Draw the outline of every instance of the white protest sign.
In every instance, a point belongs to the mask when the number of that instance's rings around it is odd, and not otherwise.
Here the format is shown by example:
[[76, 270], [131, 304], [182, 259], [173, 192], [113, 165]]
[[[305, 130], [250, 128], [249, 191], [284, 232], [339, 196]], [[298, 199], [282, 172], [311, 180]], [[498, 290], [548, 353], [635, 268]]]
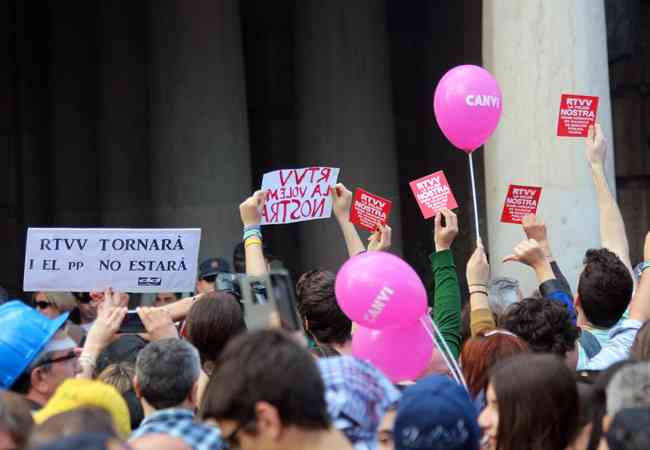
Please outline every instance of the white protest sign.
[[267, 195], [266, 205], [262, 212], [262, 225], [291, 223], [331, 217], [332, 207], [332, 201], [330, 195], [330, 189], [336, 184], [339, 172], [339, 168], [321, 167], [310, 167], [310, 168], [278, 170], [264, 174], [262, 182], [262, 189]]
[[27, 235], [24, 276], [24, 291], [67, 291], [76, 292], [101, 291], [108, 287], [121, 292], [188, 292], [194, 290], [195, 286], [201, 229], [85, 229], [63, 228], [29, 228]]

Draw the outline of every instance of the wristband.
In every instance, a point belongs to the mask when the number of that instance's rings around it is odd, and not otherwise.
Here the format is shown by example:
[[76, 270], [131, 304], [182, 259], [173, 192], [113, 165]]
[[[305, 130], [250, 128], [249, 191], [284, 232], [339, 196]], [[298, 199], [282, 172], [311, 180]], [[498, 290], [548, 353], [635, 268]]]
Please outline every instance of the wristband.
[[489, 296], [488, 295], [487, 291], [475, 290], [474, 291], [470, 291], [470, 296], [474, 294], [481, 294], [487, 296]]
[[260, 224], [256, 224], [254, 225], [249, 225], [244, 227], [244, 232], [251, 230], [260, 230], [261, 232], [261, 226]]
[[257, 245], [261, 246], [262, 244], [262, 242], [260, 238], [256, 237], [249, 237], [245, 242], [245, 248], [247, 248], [250, 246]]
[[88, 354], [82, 354], [78, 357], [78, 361], [81, 366], [89, 366], [93, 368], [93, 369], [96, 368], [96, 362], [97, 358], [92, 356]]
[[650, 268], [650, 261], [645, 261], [643, 262], [637, 266], [638, 275], [640, 276], [646, 269]]
[[479, 283], [473, 283], [475, 284], [471, 284], [467, 285], [470, 287], [477, 286], [483, 287], [487, 287], [487, 284]]
[[257, 229], [254, 229], [250, 230], [246, 230], [244, 233], [243, 237], [243, 241], [245, 241], [252, 237], [256, 237], [260, 239], [262, 238], [261, 230]]

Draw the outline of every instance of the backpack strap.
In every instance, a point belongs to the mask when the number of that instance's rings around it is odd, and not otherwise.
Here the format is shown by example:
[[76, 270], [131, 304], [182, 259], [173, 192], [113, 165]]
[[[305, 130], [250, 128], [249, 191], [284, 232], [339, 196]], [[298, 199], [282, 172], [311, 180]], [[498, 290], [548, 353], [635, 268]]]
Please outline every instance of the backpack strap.
[[585, 351], [589, 360], [595, 356], [600, 352], [602, 347], [600, 343], [592, 333], [582, 328], [580, 337], [579, 342], [582, 347]]

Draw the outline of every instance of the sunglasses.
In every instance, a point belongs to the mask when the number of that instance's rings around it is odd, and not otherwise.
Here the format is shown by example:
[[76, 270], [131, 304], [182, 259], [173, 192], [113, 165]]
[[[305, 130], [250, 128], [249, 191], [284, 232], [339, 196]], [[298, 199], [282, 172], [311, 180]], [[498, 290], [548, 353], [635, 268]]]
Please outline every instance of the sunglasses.
[[36, 367], [39, 367], [44, 365], [67, 361], [74, 359], [75, 359], [79, 356], [77, 354], [74, 350], [70, 350], [67, 354], [56, 358], [50, 358], [46, 359], [39, 363]]
[[55, 305], [53, 303], [45, 301], [36, 301], [35, 304], [36, 308], [41, 309], [46, 309], [50, 307], [55, 307]]

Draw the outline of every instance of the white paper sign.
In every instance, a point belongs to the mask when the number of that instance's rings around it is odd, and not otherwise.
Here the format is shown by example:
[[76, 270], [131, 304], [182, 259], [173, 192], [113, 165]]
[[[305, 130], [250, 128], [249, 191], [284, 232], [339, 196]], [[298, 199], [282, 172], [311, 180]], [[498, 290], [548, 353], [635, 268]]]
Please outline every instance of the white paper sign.
[[275, 224], [283, 224], [327, 218], [331, 217], [332, 207], [332, 202], [329, 189], [336, 184], [339, 172], [339, 168], [321, 167], [311, 167], [299, 169], [283, 169], [264, 174], [262, 182], [262, 188], [267, 194], [266, 206], [262, 212], [262, 225]]
[[29, 228], [27, 235], [24, 275], [24, 291], [67, 291], [76, 292], [101, 291], [108, 287], [121, 292], [192, 292], [195, 286], [201, 229], [85, 229], [63, 228]]

